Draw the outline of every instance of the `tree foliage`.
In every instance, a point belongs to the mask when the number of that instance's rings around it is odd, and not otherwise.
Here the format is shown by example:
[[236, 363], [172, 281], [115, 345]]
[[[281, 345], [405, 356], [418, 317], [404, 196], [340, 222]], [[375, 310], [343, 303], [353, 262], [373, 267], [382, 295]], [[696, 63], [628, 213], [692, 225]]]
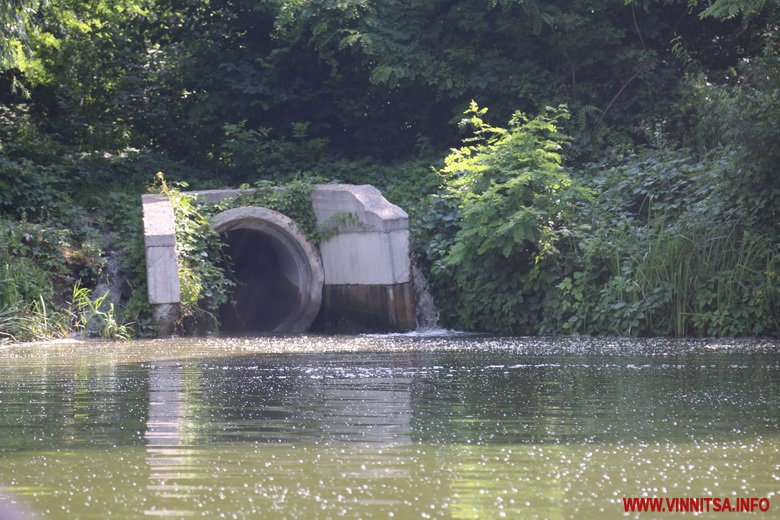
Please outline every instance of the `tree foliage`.
[[[521, 332], [695, 333], [699, 334], [776, 333], [777, 282], [774, 273], [780, 187], [777, 172], [780, 5], [767, 0], [219, 0], [7, 0], [0, 5], [0, 213], [10, 236], [49, 236], [28, 229], [77, 230], [99, 225], [104, 249], [112, 245], [106, 230], [138, 227], [137, 198], [156, 171], [199, 188], [271, 181], [278, 184], [311, 174], [334, 180], [375, 184], [408, 208], [418, 230], [417, 253], [431, 271], [449, 323], [469, 328]], [[73, 288], [60, 286], [79, 279], [73, 248], [52, 252], [48, 239], [34, 239], [0, 252], [0, 258], [39, 283], [42, 293], [19, 284], [28, 310], [38, 298], [48, 305], [66, 300]], [[133, 282], [127, 293], [144, 291], [139, 241], [121, 245]], [[106, 257], [98, 248], [81, 256], [87, 288]], [[149, 329], [141, 295], [130, 299], [129, 313], [143, 330]], [[63, 258], [52, 276], [32, 267], [36, 255]], [[491, 127], [472, 100], [489, 107], [494, 121], [511, 121], [507, 128]], [[688, 267], [689, 285], [674, 285], [674, 265]], [[565, 103], [569, 116], [546, 110]], [[730, 231], [714, 236], [706, 232], [714, 225]], [[85, 213], [97, 215], [93, 223], [82, 222]], [[466, 110], [468, 125], [456, 125]], [[756, 329], [738, 326], [750, 319]]]
[[776, 31], [777, 7], [761, 0], [721, 0], [711, 3], [676, 0], [632, 2], [621, 0], [539, 2], [535, 0], [432, 0], [428, 2], [353, 0], [260, 0], [94, 0], [52, 0], [29, 16], [37, 1], [15, 0], [5, 4], [0, 16], [17, 24], [16, 33], [29, 25], [31, 56], [20, 66], [41, 124], [75, 144], [86, 148], [153, 147], [179, 159], [227, 170], [236, 169], [222, 149], [235, 125], [263, 134], [263, 140], [290, 140], [304, 124], [307, 138], [326, 142], [328, 152], [344, 156], [408, 157], [426, 145], [438, 150], [456, 144], [458, 137], [454, 124], [471, 99], [478, 99], [504, 120], [517, 109], [533, 113], [565, 102], [574, 115], [569, 129], [576, 139], [578, 158], [592, 158], [602, 147], [647, 143], [655, 125], [668, 124], [668, 112], [679, 95], [679, 82], [691, 59], [711, 71], [725, 71], [737, 66], [740, 58], [758, 55]]

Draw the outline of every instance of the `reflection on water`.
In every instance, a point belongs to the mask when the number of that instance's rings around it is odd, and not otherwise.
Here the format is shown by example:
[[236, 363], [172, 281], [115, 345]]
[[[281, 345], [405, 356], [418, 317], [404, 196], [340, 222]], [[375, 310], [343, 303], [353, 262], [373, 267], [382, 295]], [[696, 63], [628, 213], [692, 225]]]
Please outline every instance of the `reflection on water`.
[[[182, 409], [183, 395], [181, 385], [180, 366], [175, 361], [164, 361], [150, 366], [149, 373], [149, 392], [148, 415], [144, 437], [146, 442], [146, 460], [149, 471], [148, 483], [146, 489], [152, 495], [163, 499], [187, 497], [188, 487], [179, 483], [186, 481], [188, 476], [196, 474], [190, 460], [184, 434], [186, 426]], [[146, 515], [179, 516], [190, 512], [187, 510], [158, 509], [153, 507], [144, 511]]]
[[230, 517], [239, 518], [395, 517], [400, 518], [521, 518], [623, 517], [621, 497], [646, 496], [689, 497], [710, 496], [769, 497], [775, 511], [780, 478], [780, 344], [765, 342], [692, 342], [574, 339], [544, 340], [468, 336], [409, 336], [307, 337], [139, 342], [131, 344], [78, 344], [0, 348], [0, 512], [13, 497], [46, 518]]

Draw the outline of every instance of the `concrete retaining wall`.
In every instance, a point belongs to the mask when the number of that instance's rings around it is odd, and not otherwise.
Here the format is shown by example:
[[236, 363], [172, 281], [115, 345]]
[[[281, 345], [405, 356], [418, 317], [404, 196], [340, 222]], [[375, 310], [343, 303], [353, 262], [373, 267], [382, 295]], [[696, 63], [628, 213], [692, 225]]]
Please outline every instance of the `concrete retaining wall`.
[[[270, 237], [277, 252], [283, 276], [298, 288], [305, 305], [296, 307], [304, 319], [285, 320], [285, 325], [273, 330], [296, 332], [306, 329], [315, 315], [314, 327], [322, 330], [351, 332], [409, 330], [415, 328], [415, 308], [410, 268], [408, 216], [401, 208], [389, 203], [374, 186], [358, 185], [319, 185], [312, 193], [312, 203], [319, 227], [328, 231], [329, 238], [322, 241], [316, 250], [299, 234], [294, 223], [282, 215], [264, 208], [236, 208], [216, 216], [213, 225], [217, 231], [224, 232], [235, 229], [255, 229]], [[145, 240], [150, 303], [156, 304], [160, 320], [170, 322], [179, 299], [179, 291], [173, 211], [169, 201], [162, 195], [144, 195], [143, 199]], [[240, 194], [242, 190], [226, 190], [191, 191], [205, 203], [214, 203]], [[170, 331], [170, 323], [163, 323], [162, 330]]]
[[[414, 299], [411, 283], [408, 216], [402, 209], [389, 203], [375, 187], [368, 185], [342, 185], [321, 185], [312, 192], [313, 207], [319, 227], [327, 229], [336, 226], [338, 233], [319, 244], [326, 278], [323, 291], [323, 308], [317, 325], [328, 330], [347, 331], [374, 330], [410, 330], [415, 328], [415, 314]], [[343, 219], [346, 214], [353, 218]]]
[[142, 197], [143, 207], [144, 235], [146, 252], [148, 295], [150, 304], [172, 304], [180, 302], [180, 290], [177, 264], [174, 215], [171, 203], [166, 195], [145, 195]]

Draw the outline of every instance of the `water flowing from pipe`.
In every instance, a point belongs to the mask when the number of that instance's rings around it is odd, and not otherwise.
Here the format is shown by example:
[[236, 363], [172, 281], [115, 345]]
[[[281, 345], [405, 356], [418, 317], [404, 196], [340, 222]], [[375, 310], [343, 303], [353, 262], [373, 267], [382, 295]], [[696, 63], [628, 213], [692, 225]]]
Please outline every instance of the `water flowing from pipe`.
[[415, 297], [416, 309], [416, 319], [417, 331], [424, 331], [438, 329], [438, 314], [428, 281], [425, 275], [414, 260], [412, 260], [412, 279]]

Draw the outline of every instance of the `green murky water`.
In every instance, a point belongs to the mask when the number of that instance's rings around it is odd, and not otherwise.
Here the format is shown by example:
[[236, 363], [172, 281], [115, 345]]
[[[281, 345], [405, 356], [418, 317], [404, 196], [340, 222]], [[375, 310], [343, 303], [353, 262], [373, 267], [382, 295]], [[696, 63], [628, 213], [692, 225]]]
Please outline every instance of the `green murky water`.
[[144, 517], [269, 518], [624, 518], [622, 497], [768, 497], [772, 503], [768, 518], [780, 512], [780, 346], [772, 342], [569, 339], [507, 339], [471, 336], [435, 337], [405, 336], [311, 337], [193, 340], [0, 347], [0, 518], [139, 518]]

